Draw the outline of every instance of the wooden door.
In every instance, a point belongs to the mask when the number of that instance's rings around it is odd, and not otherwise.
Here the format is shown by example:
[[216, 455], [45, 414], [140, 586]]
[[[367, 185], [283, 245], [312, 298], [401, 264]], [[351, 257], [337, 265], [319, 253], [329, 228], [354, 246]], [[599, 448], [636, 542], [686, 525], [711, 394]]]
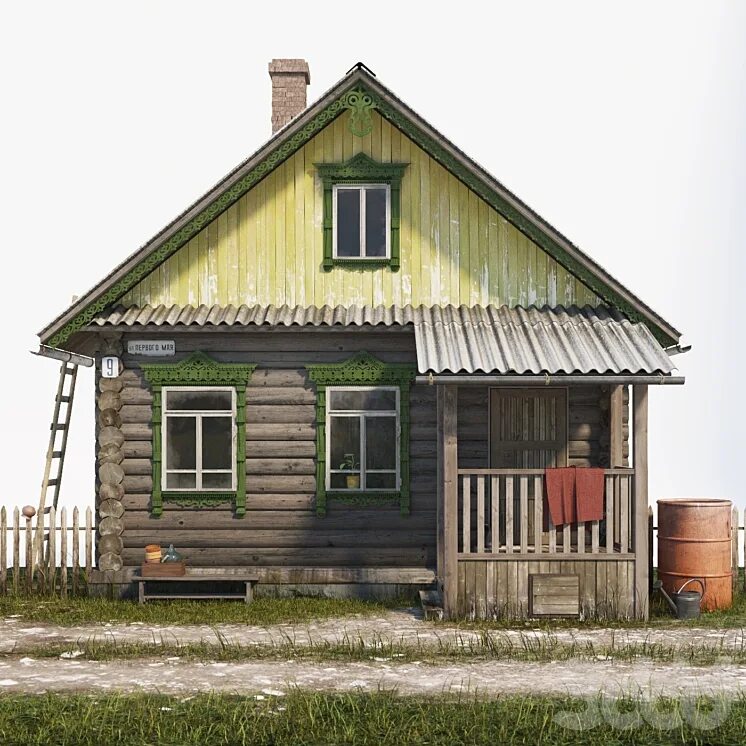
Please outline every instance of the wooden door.
[[490, 468], [512, 468], [521, 469], [566, 466], [568, 457], [567, 436], [567, 389], [536, 389], [492, 388], [490, 392]]
[[[542, 469], [546, 467], [566, 466], [568, 461], [567, 412], [567, 389], [539, 389], [493, 388], [490, 392], [490, 467], [498, 469]], [[535, 482], [534, 478], [520, 477], [513, 480], [513, 495], [505, 494], [505, 486], [501, 486], [501, 494], [489, 497], [499, 501], [500, 528], [499, 539], [501, 544], [505, 543], [506, 536], [505, 507], [508, 500], [512, 502], [513, 530], [513, 544], [518, 545], [522, 521], [526, 521], [528, 537], [535, 537], [534, 524]], [[520, 491], [521, 479], [527, 480], [528, 502], [525, 515], [521, 515]], [[548, 540], [548, 512], [545, 504], [543, 513], [545, 517], [544, 540]]]

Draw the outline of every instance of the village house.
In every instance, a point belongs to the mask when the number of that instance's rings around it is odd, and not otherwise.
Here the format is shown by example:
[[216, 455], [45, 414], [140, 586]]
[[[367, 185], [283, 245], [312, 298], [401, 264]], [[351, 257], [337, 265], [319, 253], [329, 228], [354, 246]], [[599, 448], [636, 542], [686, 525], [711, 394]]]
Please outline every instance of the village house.
[[174, 545], [195, 572], [250, 573], [259, 578], [258, 592], [382, 595], [437, 588], [447, 616], [648, 616], [648, 387], [684, 382], [673, 374], [680, 333], [399, 99], [360, 62], [318, 100], [307, 107], [308, 66], [303, 60], [283, 59], [270, 63], [272, 139], [47, 326], [39, 335], [43, 349], [95, 357], [97, 577], [128, 595], [148, 544]]

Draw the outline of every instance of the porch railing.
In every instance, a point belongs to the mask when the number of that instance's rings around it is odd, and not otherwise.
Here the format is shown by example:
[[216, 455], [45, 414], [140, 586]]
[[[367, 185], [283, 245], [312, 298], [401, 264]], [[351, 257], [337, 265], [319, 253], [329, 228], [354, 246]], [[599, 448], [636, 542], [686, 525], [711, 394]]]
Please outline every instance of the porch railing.
[[459, 469], [458, 550], [460, 557], [481, 555], [486, 558], [517, 554], [627, 554], [633, 551], [633, 468], [605, 469], [604, 516], [602, 520], [554, 526], [544, 502], [544, 469]]

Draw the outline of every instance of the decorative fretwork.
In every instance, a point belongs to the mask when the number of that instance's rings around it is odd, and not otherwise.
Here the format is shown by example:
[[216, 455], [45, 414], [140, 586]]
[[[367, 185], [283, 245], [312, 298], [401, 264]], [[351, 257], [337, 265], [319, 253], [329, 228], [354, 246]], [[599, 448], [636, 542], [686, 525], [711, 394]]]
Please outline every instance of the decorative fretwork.
[[676, 340], [638, 311], [627, 298], [609, 286], [604, 279], [572, 256], [555, 240], [546, 233], [540, 222], [525, 216], [511, 200], [495, 191], [478, 172], [478, 168], [461, 155], [456, 155], [385, 99], [358, 82], [356, 87], [344, 92], [287, 139], [283, 140], [254, 167], [222, 193], [178, 231], [139, 262], [117, 282], [78, 313], [44, 344], [59, 348], [74, 334], [90, 323], [93, 318], [115, 303], [144, 278], [284, 161], [289, 158], [342, 113], [351, 111], [351, 126], [362, 132], [365, 128], [352, 123], [352, 119], [361, 106], [358, 96], [363, 91], [372, 101], [363, 107], [369, 117], [373, 109], [401, 131], [435, 160], [442, 165], [589, 288], [607, 305], [617, 308], [632, 321], [646, 323], [658, 341], [665, 346], [675, 344]]
[[[175, 363], [141, 363], [145, 378], [151, 386], [153, 395], [152, 416], [152, 487], [151, 510], [154, 516], [161, 516], [163, 501], [200, 506], [213, 505], [233, 500], [235, 504], [235, 514], [242, 518], [245, 514], [246, 499], [245, 436], [246, 412], [246, 386], [255, 368], [256, 364], [219, 363], [198, 350], [182, 361]], [[161, 477], [162, 455], [162, 388], [164, 386], [233, 386], [236, 391], [236, 490], [213, 492], [169, 492], [162, 489]]]
[[357, 88], [346, 94], [345, 104], [351, 111], [348, 127], [349, 131], [354, 135], [359, 137], [363, 137], [371, 132], [373, 128], [373, 123], [371, 113], [376, 107], [373, 97], [363, 88]]
[[[400, 268], [400, 243], [401, 181], [408, 163], [383, 163], [375, 161], [362, 152], [343, 163], [319, 163], [315, 164], [324, 188], [323, 211], [323, 245], [324, 253], [323, 266], [326, 271], [330, 270], [337, 264], [367, 267], [388, 264], [393, 272]], [[371, 259], [354, 257], [350, 258], [334, 258], [333, 253], [333, 188], [335, 184], [374, 183], [388, 184], [390, 189], [390, 258]]]
[[[410, 387], [416, 375], [416, 365], [396, 363], [386, 363], [361, 350], [346, 361], [339, 363], [316, 364], [306, 366], [310, 380], [316, 384], [316, 435], [317, 457], [316, 480], [316, 510], [318, 515], [326, 515], [327, 498], [339, 499], [351, 504], [363, 504], [399, 502], [401, 515], [408, 515], [410, 511], [410, 399]], [[360, 386], [397, 385], [400, 391], [400, 487], [398, 491], [354, 493], [342, 493], [326, 490], [326, 402], [327, 388], [331, 385]]]

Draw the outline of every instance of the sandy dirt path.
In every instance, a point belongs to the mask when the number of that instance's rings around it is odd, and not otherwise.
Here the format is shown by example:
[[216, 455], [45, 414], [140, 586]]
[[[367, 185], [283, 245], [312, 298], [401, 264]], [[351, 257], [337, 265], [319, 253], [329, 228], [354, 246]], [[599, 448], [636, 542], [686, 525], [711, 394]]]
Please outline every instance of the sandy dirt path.
[[[0, 619], [0, 653], [19, 653], [39, 645], [52, 644], [73, 645], [91, 641], [110, 641], [121, 643], [183, 644], [204, 642], [218, 644], [220, 639], [242, 646], [291, 644], [300, 645], [364, 641], [370, 644], [378, 642], [426, 646], [450, 645], [467, 646], [480, 643], [481, 633], [423, 621], [415, 610], [400, 610], [374, 616], [349, 617], [298, 624], [263, 626], [227, 624], [216, 628], [204, 625], [187, 626], [109, 623], [66, 627], [55, 625], [27, 623], [12, 617]], [[746, 629], [717, 630], [701, 628], [664, 628], [616, 629], [559, 629], [549, 632], [542, 630], [495, 630], [490, 633], [494, 640], [521, 646], [528, 642], [612, 646], [646, 643], [685, 648], [689, 646], [720, 648], [727, 650], [746, 649]]]
[[746, 692], [746, 666], [724, 666], [701, 668], [673, 665], [653, 665], [643, 662], [628, 663], [571, 661], [546, 664], [506, 662], [482, 662], [436, 666], [418, 663], [396, 664], [381, 659], [365, 663], [329, 664], [285, 661], [226, 663], [195, 663], [176, 659], [96, 662], [82, 660], [36, 659], [28, 658], [5, 658], [0, 663], [0, 692], [6, 693], [147, 691], [181, 695], [210, 691], [266, 695], [285, 693], [292, 687], [324, 691], [375, 691], [379, 689], [395, 689], [402, 694], [433, 695], [444, 693], [475, 693], [488, 697], [511, 693], [595, 695], [602, 692], [610, 696], [629, 694], [647, 697], [660, 695], [679, 696], [706, 694], [733, 696]]

